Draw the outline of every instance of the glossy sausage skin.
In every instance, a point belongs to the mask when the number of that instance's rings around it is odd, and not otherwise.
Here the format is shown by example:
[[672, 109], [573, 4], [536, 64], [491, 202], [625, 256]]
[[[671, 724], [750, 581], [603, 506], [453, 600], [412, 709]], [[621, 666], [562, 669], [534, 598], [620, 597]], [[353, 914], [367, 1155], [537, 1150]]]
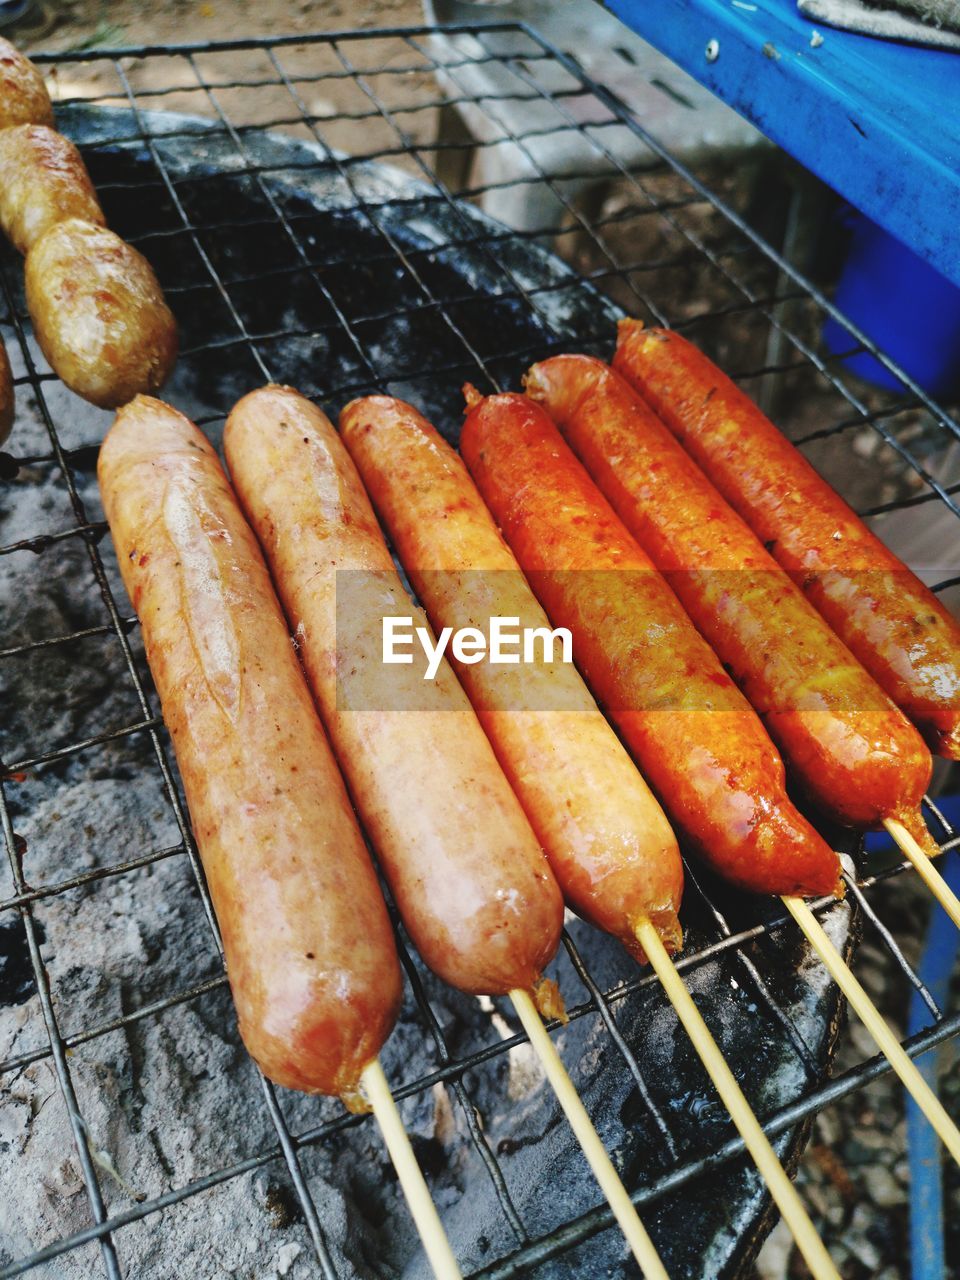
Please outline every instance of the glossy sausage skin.
[[107, 408], [123, 405], [139, 393], [157, 390], [170, 374], [177, 355], [177, 328], [147, 259], [109, 230], [72, 218], [52, 226], [32, 247], [25, 262], [27, 304], [38, 342], [52, 368], [69, 388], [95, 405]]
[[460, 447], [474, 479], [552, 622], [572, 630], [577, 665], [607, 710], [669, 814], [715, 871], [742, 888], [762, 893], [820, 895], [839, 890], [839, 867], [836, 855], [787, 800], [781, 758], [754, 713], [664, 581], [580, 465], [544, 410], [526, 397], [509, 393], [480, 401], [468, 412]]
[[808, 794], [836, 821], [859, 828], [879, 827], [885, 818], [895, 817], [921, 838], [927, 833], [918, 809], [930, 778], [932, 760], [919, 734], [853, 656], [641, 398], [615, 371], [593, 357], [563, 354], [532, 367], [526, 380], [528, 394], [546, 409], [624, 523], [668, 581], [691, 618], [757, 710]]
[[924, 734], [933, 751], [952, 759], [960, 759], [960, 625], [926, 586], [870, 530], [752, 401], [703, 354], [676, 333], [644, 329], [634, 320], [621, 322], [615, 366], [634, 386], [685, 447], [862, 664]]
[[4, 233], [19, 252], [26, 254], [35, 242], [55, 224], [70, 217], [103, 227], [105, 220], [83, 160], [74, 144], [54, 130], [44, 125], [26, 124], [0, 131], [0, 224]]
[[141, 622], [146, 653], [175, 751], [198, 847], [223, 939], [228, 974], [245, 1045], [267, 1075], [282, 1086], [333, 1095], [353, 1092], [362, 1069], [376, 1056], [395, 1020], [401, 993], [400, 973], [390, 924], [374, 870], [300, 668], [262, 556], [210, 444], [184, 416], [157, 400], [140, 396], [119, 413], [100, 451], [97, 475], [125, 586]]
[[7, 351], [2, 339], [0, 339], [0, 444], [3, 444], [9, 435], [13, 425], [15, 409], [15, 396], [12, 372]]
[[24, 123], [53, 125], [54, 120], [52, 104], [43, 78], [35, 66], [7, 40], [0, 37], [0, 130]]
[[[504, 994], [515, 988], [532, 989], [558, 946], [562, 922], [562, 899], [548, 863], [460, 685], [445, 662], [434, 682], [426, 682], [416, 665], [384, 666], [380, 622], [384, 615], [409, 616], [426, 625], [400, 581], [355, 467], [329, 420], [312, 403], [289, 388], [269, 386], [244, 397], [229, 415], [223, 445], [242, 503], [266, 553], [326, 727], [368, 835], [388, 879], [404, 922], [425, 962], [450, 984], [471, 993]], [[337, 611], [337, 591], [346, 593], [350, 605]]]
[[[454, 662], [455, 668], [543, 847], [570, 906], [591, 923], [617, 936], [634, 956], [643, 956], [635, 937], [638, 919], [651, 919], [671, 951], [680, 949], [681, 933], [677, 915], [684, 874], [676, 840], [660, 808], [573, 666], [559, 662], [501, 666]], [[340, 414], [340, 431], [420, 601], [424, 603], [435, 630], [474, 626], [486, 631], [491, 617], [516, 618], [520, 627], [551, 628], [458, 455], [413, 407], [390, 397], [374, 396], [352, 402]]]

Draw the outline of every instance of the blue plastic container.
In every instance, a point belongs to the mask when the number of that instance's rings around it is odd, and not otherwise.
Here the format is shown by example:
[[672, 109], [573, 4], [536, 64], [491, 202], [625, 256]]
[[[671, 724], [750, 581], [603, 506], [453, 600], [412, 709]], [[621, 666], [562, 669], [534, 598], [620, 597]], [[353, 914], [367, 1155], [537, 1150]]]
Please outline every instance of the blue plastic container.
[[[931, 395], [943, 398], [960, 391], [960, 289], [898, 240], [858, 212], [851, 210], [848, 217], [853, 236], [835, 296], [836, 306]], [[850, 370], [877, 385], [896, 391], [904, 390], [903, 384], [869, 353], [860, 353], [843, 362]], [[823, 341], [831, 354], [839, 354], [856, 344], [849, 333], [830, 317], [823, 326]]]

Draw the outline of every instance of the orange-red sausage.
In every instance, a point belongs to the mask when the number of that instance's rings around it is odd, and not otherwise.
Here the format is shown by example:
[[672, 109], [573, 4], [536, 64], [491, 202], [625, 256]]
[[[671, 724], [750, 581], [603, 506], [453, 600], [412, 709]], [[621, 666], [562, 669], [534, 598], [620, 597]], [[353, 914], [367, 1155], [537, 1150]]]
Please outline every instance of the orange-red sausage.
[[922, 583], [872, 532], [743, 392], [688, 341], [669, 331], [644, 329], [637, 321], [622, 321], [614, 365], [643, 396], [869, 672], [920, 729], [935, 752], [952, 759], [960, 759], [960, 624]]
[[6, 39], [0, 37], [0, 130], [23, 123], [32, 123], [52, 125], [54, 121], [52, 104], [43, 78], [33, 63]]
[[34, 243], [53, 225], [68, 218], [76, 218], [103, 227], [105, 220], [84, 162], [74, 144], [53, 129], [43, 125], [25, 124], [0, 131], [0, 224], [4, 233], [19, 252], [26, 254]]
[[357, 471], [331, 423], [310, 401], [289, 388], [269, 386], [242, 398], [229, 415], [224, 442], [228, 463], [243, 505], [262, 543], [330, 737], [370, 840], [380, 859], [407, 928], [426, 963], [451, 984], [469, 992], [495, 994], [534, 987], [559, 943], [563, 907], [560, 892], [531, 828], [454, 673], [444, 661], [434, 681], [425, 681], [418, 665], [383, 665], [382, 617], [406, 616], [425, 627], [425, 615], [414, 607], [397, 574]]
[[0, 444], [3, 444], [9, 435], [14, 421], [15, 403], [15, 396], [12, 372], [5, 345], [0, 338]]
[[859, 828], [879, 827], [885, 818], [896, 818], [918, 837], [930, 841], [918, 809], [930, 778], [932, 761], [920, 735], [857, 661], [646, 404], [621, 377], [601, 361], [584, 355], [562, 355], [533, 366], [526, 378], [527, 393], [545, 407], [621, 519], [671, 585], [696, 626], [732, 674], [761, 717], [809, 795], [837, 821]]
[[[637, 958], [643, 955], [635, 936], [638, 920], [651, 919], [670, 950], [680, 949], [681, 933], [677, 916], [684, 876], [676, 840], [662, 811], [573, 666], [560, 661], [504, 665], [451, 660], [550, 861], [568, 902], [583, 918], [617, 936]], [[515, 620], [517, 628], [551, 628], [458, 455], [411, 405], [385, 396], [371, 396], [349, 404], [340, 415], [341, 433], [405, 569], [436, 630], [474, 627], [486, 634], [492, 617]]]
[[740, 887], [763, 893], [815, 895], [839, 890], [838, 857], [787, 800], [781, 758], [754, 713], [665, 582], [604, 499], [540, 406], [521, 395], [497, 395], [475, 403], [465, 422], [460, 446], [472, 475], [551, 620], [572, 630], [575, 659], [672, 817], [715, 870]]
[[298, 663], [261, 554], [211, 446], [186, 418], [158, 400], [140, 396], [119, 413], [101, 448], [97, 474], [123, 580], [141, 622], [146, 653], [179, 765], [192, 823], [224, 943], [227, 970], [246, 1047], [268, 1076], [281, 1085], [324, 1094], [350, 1094], [391, 1030], [400, 1001], [401, 979], [392, 933], [378, 881]]

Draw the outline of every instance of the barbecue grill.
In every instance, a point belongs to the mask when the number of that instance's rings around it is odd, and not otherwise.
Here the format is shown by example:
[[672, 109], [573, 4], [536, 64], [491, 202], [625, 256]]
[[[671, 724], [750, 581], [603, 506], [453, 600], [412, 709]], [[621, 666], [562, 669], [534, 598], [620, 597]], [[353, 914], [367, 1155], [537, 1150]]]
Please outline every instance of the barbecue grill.
[[[38, 57], [57, 68], [59, 127], [80, 144], [111, 225], [152, 260], [180, 324], [183, 353], [166, 395], [215, 440], [238, 396], [267, 380], [291, 383], [330, 409], [375, 390], [411, 399], [455, 441], [466, 379], [485, 391], [513, 387], [530, 361], [568, 348], [608, 354], [620, 309], [687, 332], [754, 394], [775, 394], [783, 427], [813, 459], [843, 459], [838, 480], [863, 515], [913, 510], [916, 522], [960, 515], [950, 457], [960, 424], [901, 373], [902, 393], [866, 391], [847, 376], [842, 357], [867, 350], [899, 372], [852, 326], [848, 352], [824, 357], [817, 338], [831, 302], [770, 247], [739, 208], [674, 161], [612, 95], [526, 25], [506, 23], [450, 28], [442, 47], [425, 27]], [[2, 1081], [32, 1114], [25, 1128], [45, 1159], [44, 1188], [8, 1181], [7, 1241], [0, 1241], [0, 1276], [169, 1275], [200, 1257], [215, 1219], [229, 1222], [235, 1270], [258, 1275], [425, 1275], [425, 1264], [370, 1119], [272, 1087], [239, 1048], [213, 917], [161, 719], [98, 502], [94, 461], [109, 416], [76, 399], [50, 373], [27, 328], [18, 260], [0, 254], [3, 329], [17, 376], [18, 422], [1, 460], [0, 585], [7, 620], [0, 663], [5, 699], [0, 810], [9, 866], [0, 878]], [[552, 1099], [531, 1067], [509, 1006], [452, 993], [422, 967], [397, 928], [407, 983], [405, 1010], [382, 1059], [459, 1258], [471, 1276], [636, 1274]], [[561, 1053], [672, 1275], [742, 1274], [773, 1218], [765, 1190], [655, 981], [611, 941], [571, 919], [556, 970], [572, 1021], [556, 1034]], [[816, 1111], [889, 1071], [882, 1057], [828, 1078], [842, 1011], [836, 992], [779, 902], [744, 898], [691, 866], [682, 913], [687, 942], [679, 967], [784, 1161], [796, 1163]], [[529, 157], [530, 175], [510, 182], [552, 189], [564, 213], [556, 224], [513, 231], [477, 210], [478, 186], [449, 189], [436, 180], [431, 124], [463, 69], [495, 61], [556, 132], [576, 131], [605, 163], [611, 197], [588, 218], [514, 129], [502, 141]], [[929, 1028], [905, 1043], [915, 1055], [960, 1033], [960, 1013], [938, 1007], [877, 911], [871, 890], [909, 864], [866, 857], [857, 841], [826, 831], [846, 857], [848, 899], [814, 904], [835, 943], [849, 955], [865, 928], [929, 1008]], [[638, 137], [660, 160], [637, 174], [619, 157]], [[943, 849], [960, 843], [933, 800], [925, 809]], [[334, 82], [351, 107], [333, 112], [323, 93]], [[497, 125], [497, 100], [469, 100]], [[78, 67], [96, 89], [74, 89]]]

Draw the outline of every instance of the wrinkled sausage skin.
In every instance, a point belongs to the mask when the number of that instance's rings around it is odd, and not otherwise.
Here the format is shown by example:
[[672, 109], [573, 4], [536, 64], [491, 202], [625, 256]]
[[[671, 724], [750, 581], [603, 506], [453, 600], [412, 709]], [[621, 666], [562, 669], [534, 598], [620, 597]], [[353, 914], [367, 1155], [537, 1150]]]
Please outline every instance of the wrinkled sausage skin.
[[173, 743], [192, 823], [224, 944], [227, 971], [245, 1045], [269, 1078], [286, 1087], [334, 1095], [354, 1092], [361, 1070], [375, 1057], [394, 1024], [402, 985], [392, 931], [374, 870], [300, 668], [262, 556], [210, 444], [183, 416], [158, 400], [140, 396], [120, 412], [100, 451], [98, 472], [103, 500], [125, 586], [141, 621], [146, 654]]
[[0, 131], [0, 224], [4, 233], [18, 251], [24, 255], [42, 235], [58, 222], [73, 218], [102, 227], [105, 220], [84, 162], [74, 144], [54, 130], [44, 125], [26, 124]]
[[52, 226], [32, 247], [25, 260], [26, 300], [37, 340], [53, 370], [70, 389], [101, 408], [122, 406], [138, 394], [159, 389], [170, 374], [177, 355], [177, 328], [147, 259], [108, 229], [72, 218]]
[[0, 36], [0, 130], [24, 123], [53, 125], [54, 120], [52, 104], [43, 77], [35, 66], [10, 42]]

